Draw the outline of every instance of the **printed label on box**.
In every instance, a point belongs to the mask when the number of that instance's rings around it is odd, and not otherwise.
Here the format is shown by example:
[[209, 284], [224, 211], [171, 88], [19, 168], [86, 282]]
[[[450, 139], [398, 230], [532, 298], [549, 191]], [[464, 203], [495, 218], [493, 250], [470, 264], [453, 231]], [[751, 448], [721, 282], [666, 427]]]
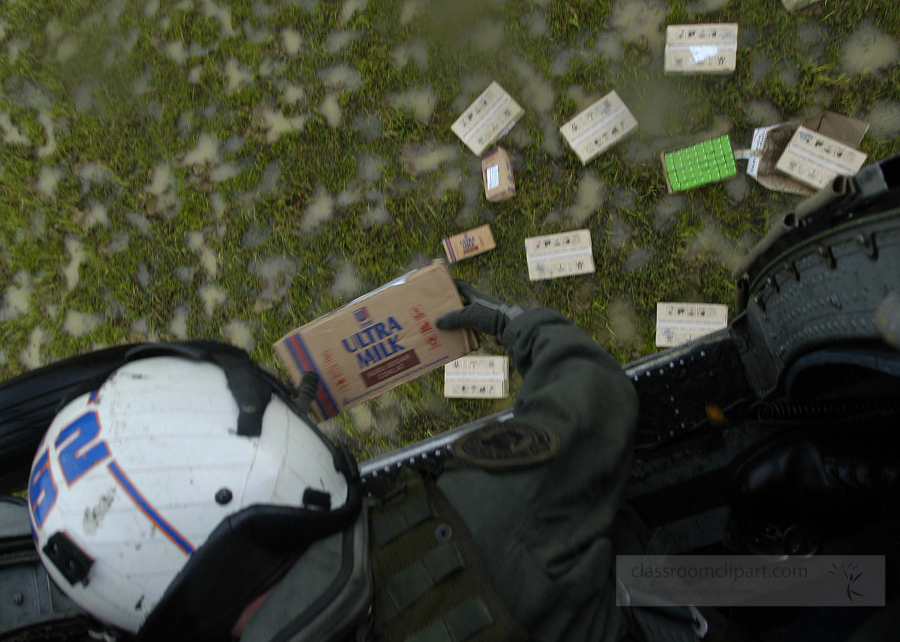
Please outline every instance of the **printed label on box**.
[[516, 123], [525, 112], [498, 83], [493, 82], [488, 87], [451, 127], [452, 131], [466, 144], [473, 153], [480, 156]]
[[448, 238], [444, 239], [444, 248], [450, 262], [456, 262], [494, 249], [496, 245], [489, 225], [482, 226]]
[[768, 136], [768, 132], [780, 126], [779, 124], [758, 128], [754, 130], [747, 170], [747, 174], [754, 178], [757, 178], [762, 153], [766, 140]]
[[718, 304], [683, 303], [661, 302], [657, 305], [656, 347], [673, 347], [703, 336], [727, 327], [727, 320], [728, 310], [726, 305]]
[[499, 184], [499, 165], [493, 165], [487, 168], [487, 190], [495, 189]]
[[595, 271], [589, 229], [525, 239], [529, 279], [533, 281], [591, 273]]
[[616, 93], [612, 91], [564, 125], [559, 129], [562, 135], [583, 164], [605, 151], [637, 128], [637, 121]]
[[735, 71], [737, 44], [738, 24], [734, 23], [717, 24], [672, 25], [667, 28], [667, 34], [665, 52], [665, 72], [700, 73], [726, 73]]
[[776, 165], [777, 169], [816, 189], [823, 189], [838, 175], [855, 175], [861, 168], [868, 155], [821, 134], [801, 126], [796, 132]]
[[445, 381], [444, 396], [450, 398], [505, 398], [509, 395], [508, 382], [508, 357], [496, 356], [476, 356], [474, 357], [463, 357], [445, 365]]

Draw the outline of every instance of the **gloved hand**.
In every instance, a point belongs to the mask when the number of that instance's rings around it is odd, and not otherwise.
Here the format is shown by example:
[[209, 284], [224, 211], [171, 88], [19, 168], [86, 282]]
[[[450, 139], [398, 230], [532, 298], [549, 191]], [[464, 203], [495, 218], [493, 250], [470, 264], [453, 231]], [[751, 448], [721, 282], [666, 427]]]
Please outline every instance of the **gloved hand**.
[[464, 308], [445, 313], [438, 318], [435, 323], [439, 329], [448, 330], [459, 328], [469, 328], [481, 333], [492, 335], [500, 339], [508, 323], [525, 311], [519, 306], [511, 306], [492, 296], [481, 293], [464, 280], [454, 279], [458, 291], [466, 304]]

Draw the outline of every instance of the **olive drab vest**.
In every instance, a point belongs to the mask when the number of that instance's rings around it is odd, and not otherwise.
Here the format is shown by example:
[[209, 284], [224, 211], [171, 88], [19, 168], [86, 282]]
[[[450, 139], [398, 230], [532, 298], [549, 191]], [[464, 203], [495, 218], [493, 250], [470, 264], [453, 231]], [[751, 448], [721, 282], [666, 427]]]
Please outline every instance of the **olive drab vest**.
[[456, 512], [431, 479], [412, 470], [404, 471], [397, 485], [371, 508], [370, 536], [372, 568], [375, 592], [373, 607], [375, 618], [375, 638], [380, 642], [512, 642], [526, 639], [526, 635], [497, 595], [489, 579], [470, 535]]

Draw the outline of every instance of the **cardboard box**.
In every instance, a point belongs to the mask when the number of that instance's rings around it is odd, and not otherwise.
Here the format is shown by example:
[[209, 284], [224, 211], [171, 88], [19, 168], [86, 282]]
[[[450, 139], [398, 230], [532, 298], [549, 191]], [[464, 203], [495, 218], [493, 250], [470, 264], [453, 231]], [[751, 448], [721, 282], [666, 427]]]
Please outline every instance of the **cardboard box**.
[[862, 168], [867, 155], [822, 134], [801, 126], [797, 130], [785, 149], [775, 168], [818, 191], [830, 184], [837, 175], [853, 176]]
[[472, 356], [460, 358], [444, 366], [445, 378], [444, 396], [448, 398], [506, 398], [509, 394], [509, 383], [508, 379], [509, 367], [508, 357], [500, 356]]
[[482, 169], [486, 199], [491, 202], [500, 202], [510, 198], [516, 194], [514, 179], [508, 154], [502, 147], [497, 147], [482, 159]]
[[489, 225], [485, 225], [444, 239], [444, 248], [449, 261], [453, 263], [494, 249], [496, 245]]
[[822, 1], [820, 0], [782, 0], [782, 4], [790, 11], [804, 8], [813, 4]]
[[674, 347], [726, 327], [728, 310], [727, 305], [717, 304], [658, 302], [657, 307], [656, 342], [657, 347]]
[[289, 333], [275, 344], [276, 353], [289, 372], [295, 385], [299, 385], [304, 371], [313, 370], [319, 375], [320, 383], [311, 411], [322, 421], [477, 349], [477, 340], [470, 330], [440, 331], [434, 325], [437, 316], [463, 305], [444, 261], [435, 260]]
[[529, 279], [533, 281], [591, 273], [595, 271], [589, 230], [580, 230], [558, 234], [526, 238], [525, 242]]
[[487, 88], [451, 127], [452, 131], [465, 143], [474, 154], [482, 156], [487, 149], [508, 132], [523, 115], [524, 111], [498, 83], [492, 82]]
[[584, 164], [599, 155], [637, 129], [637, 121], [616, 93], [612, 91], [561, 127], [560, 132], [570, 147]]
[[672, 25], [667, 27], [664, 70], [666, 74], [729, 74], [735, 72], [738, 29], [738, 23], [722, 23], [718, 24]]

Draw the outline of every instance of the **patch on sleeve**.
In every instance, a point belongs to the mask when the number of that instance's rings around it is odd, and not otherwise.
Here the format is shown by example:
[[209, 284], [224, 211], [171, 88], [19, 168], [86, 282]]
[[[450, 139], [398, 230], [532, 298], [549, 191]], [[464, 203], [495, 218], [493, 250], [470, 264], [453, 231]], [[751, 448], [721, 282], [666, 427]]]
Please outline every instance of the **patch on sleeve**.
[[452, 445], [452, 452], [456, 458], [475, 467], [490, 470], [503, 470], [539, 464], [555, 457], [559, 446], [559, 436], [552, 430], [533, 426], [513, 420], [502, 422], [492, 423], [461, 438]]

